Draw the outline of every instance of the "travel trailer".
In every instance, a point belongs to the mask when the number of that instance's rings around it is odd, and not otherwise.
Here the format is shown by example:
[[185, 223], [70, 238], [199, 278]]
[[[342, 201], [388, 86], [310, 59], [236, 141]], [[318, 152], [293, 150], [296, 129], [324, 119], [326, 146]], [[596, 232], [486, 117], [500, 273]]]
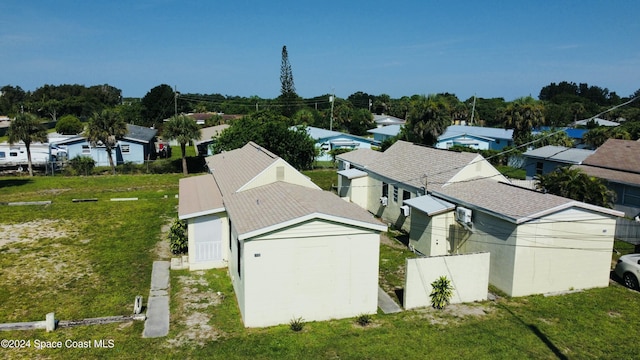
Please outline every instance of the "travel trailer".
[[[35, 143], [30, 146], [32, 165], [35, 167], [44, 167], [49, 163], [65, 160], [67, 152], [63, 147], [54, 144], [44, 143]], [[28, 160], [26, 146], [22, 143], [11, 144], [3, 143], [0, 146], [0, 167], [19, 167], [28, 165]]]

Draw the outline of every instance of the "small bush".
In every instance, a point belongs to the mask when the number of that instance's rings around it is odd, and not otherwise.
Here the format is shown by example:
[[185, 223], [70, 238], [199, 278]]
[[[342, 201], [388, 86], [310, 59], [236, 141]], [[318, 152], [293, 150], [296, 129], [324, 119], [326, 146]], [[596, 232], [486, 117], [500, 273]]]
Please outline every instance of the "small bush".
[[291, 320], [289, 324], [292, 331], [298, 332], [302, 330], [303, 330], [305, 323], [302, 317], [298, 317]]
[[363, 327], [368, 325], [370, 324], [372, 320], [372, 316], [370, 314], [362, 313], [356, 317], [356, 323]]
[[91, 174], [95, 166], [96, 161], [92, 158], [87, 156], [77, 156], [70, 160], [69, 161], [69, 165], [75, 173], [79, 175], [83, 175], [87, 176]]
[[442, 276], [431, 283], [432, 291], [430, 295], [432, 307], [438, 309], [443, 309], [447, 305], [448, 305], [453, 294], [452, 292], [453, 288], [449, 280], [446, 276]]
[[182, 220], [176, 218], [173, 223], [170, 229], [169, 233], [170, 249], [173, 254], [186, 254], [188, 250], [188, 240], [186, 232], [187, 228], [186, 222]]

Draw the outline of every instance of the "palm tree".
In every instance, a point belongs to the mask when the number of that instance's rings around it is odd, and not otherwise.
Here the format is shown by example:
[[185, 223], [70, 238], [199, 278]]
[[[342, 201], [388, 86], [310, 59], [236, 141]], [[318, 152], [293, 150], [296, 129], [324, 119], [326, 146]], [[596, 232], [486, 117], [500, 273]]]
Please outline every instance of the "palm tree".
[[8, 132], [8, 137], [11, 144], [21, 141], [24, 142], [27, 153], [29, 175], [33, 176], [31, 153], [30, 147], [33, 142], [47, 142], [47, 134], [46, 130], [39, 119], [35, 115], [28, 113], [22, 113], [17, 115], [15, 120], [11, 122]]
[[163, 137], [168, 140], [176, 139], [180, 145], [182, 156], [182, 163], [183, 173], [186, 177], [188, 173], [186, 158], [186, 144], [193, 140], [197, 140], [201, 139], [201, 132], [196, 122], [193, 118], [183, 115], [178, 115], [171, 118], [164, 126]]
[[612, 204], [615, 199], [615, 193], [607, 188], [606, 184], [600, 179], [588, 175], [576, 168], [565, 167], [561, 167], [548, 174], [536, 176], [536, 189], [560, 196], [604, 207], [611, 208]]
[[407, 116], [407, 122], [403, 129], [402, 137], [410, 141], [427, 145], [432, 145], [436, 142], [438, 137], [442, 134], [451, 123], [451, 112], [447, 103], [434, 96], [426, 97], [422, 96], [411, 104], [409, 112]]
[[113, 174], [115, 175], [116, 171], [112, 155], [113, 151], [117, 144], [118, 140], [122, 138], [127, 132], [127, 127], [125, 122], [121, 115], [114, 109], [104, 109], [99, 113], [95, 112], [90, 118], [84, 134], [93, 147], [100, 144], [104, 146], [106, 151]]
[[503, 111], [501, 116], [504, 122], [505, 129], [513, 129], [513, 137], [515, 145], [520, 145], [529, 141], [531, 136], [531, 131], [535, 128], [545, 124], [544, 112], [544, 106], [539, 102], [530, 97], [518, 99], [509, 104]]

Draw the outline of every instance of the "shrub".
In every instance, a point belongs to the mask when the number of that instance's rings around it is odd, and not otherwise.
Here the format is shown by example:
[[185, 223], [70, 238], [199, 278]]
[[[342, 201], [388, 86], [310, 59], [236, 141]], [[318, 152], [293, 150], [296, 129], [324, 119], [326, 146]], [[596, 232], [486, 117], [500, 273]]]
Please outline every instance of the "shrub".
[[170, 249], [173, 254], [186, 254], [188, 250], [188, 241], [186, 232], [187, 228], [186, 222], [182, 220], [176, 218], [173, 223], [170, 229], [169, 233]]
[[431, 283], [432, 291], [430, 295], [432, 307], [438, 309], [443, 309], [447, 305], [448, 305], [453, 294], [452, 292], [453, 288], [449, 280], [446, 276], [442, 276]]
[[371, 323], [372, 319], [371, 315], [370, 314], [362, 313], [356, 317], [356, 323], [363, 327], [368, 325]]
[[69, 164], [73, 170], [76, 174], [83, 175], [87, 176], [92, 173], [96, 163], [94, 159], [90, 157], [86, 156], [77, 156], [69, 161]]
[[291, 330], [297, 332], [301, 331], [304, 327], [305, 323], [302, 317], [298, 317], [291, 320], [289, 324]]

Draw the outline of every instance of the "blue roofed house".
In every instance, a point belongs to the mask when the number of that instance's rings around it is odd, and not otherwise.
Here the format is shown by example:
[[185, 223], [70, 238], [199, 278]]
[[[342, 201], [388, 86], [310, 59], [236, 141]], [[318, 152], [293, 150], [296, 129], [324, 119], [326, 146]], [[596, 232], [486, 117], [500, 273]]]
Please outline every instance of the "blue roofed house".
[[[157, 130], [145, 127], [129, 124], [127, 124], [127, 132], [124, 137], [117, 142], [115, 150], [112, 153], [114, 164], [122, 164], [128, 162], [137, 164], [141, 164], [148, 160], [154, 159], [156, 155], [155, 149], [155, 145]], [[66, 146], [68, 159], [72, 159], [78, 156], [87, 156], [93, 158], [96, 162], [96, 166], [109, 166], [109, 160], [104, 146], [100, 145], [94, 146], [82, 135], [56, 141], [55, 144]]]
[[339, 155], [338, 192], [342, 198], [368, 210], [394, 227], [409, 233], [409, 247], [418, 253], [428, 257], [490, 252], [489, 282], [510, 296], [519, 296], [608, 286], [611, 266], [611, 257], [617, 217], [624, 216], [622, 212], [515, 186], [479, 154], [449, 151], [399, 141], [383, 152], [362, 149]]
[[313, 127], [307, 127], [306, 130], [310, 137], [314, 139], [316, 148], [320, 149], [320, 155], [315, 159], [319, 161], [332, 161], [333, 159], [330, 153], [331, 150], [340, 149], [346, 149], [350, 150], [361, 149], [369, 149], [373, 146], [377, 146], [380, 144], [373, 139], [363, 137], [340, 132]]
[[460, 125], [451, 125], [446, 130], [438, 139], [435, 147], [441, 149], [448, 149], [456, 145], [468, 147], [479, 150], [500, 150], [513, 144], [513, 130], [496, 128], [483, 127]]
[[579, 165], [589, 156], [594, 152], [593, 150], [570, 148], [559, 146], [548, 145], [540, 148], [529, 150], [523, 153], [524, 161], [524, 165], [526, 172], [526, 179], [531, 180], [537, 175], [543, 175], [551, 172], [557, 168], [564, 166]]
[[375, 141], [380, 143], [388, 139], [395, 137], [399, 134], [401, 130], [403, 125], [396, 124], [394, 125], [388, 125], [368, 130], [368, 133], [372, 134]]

